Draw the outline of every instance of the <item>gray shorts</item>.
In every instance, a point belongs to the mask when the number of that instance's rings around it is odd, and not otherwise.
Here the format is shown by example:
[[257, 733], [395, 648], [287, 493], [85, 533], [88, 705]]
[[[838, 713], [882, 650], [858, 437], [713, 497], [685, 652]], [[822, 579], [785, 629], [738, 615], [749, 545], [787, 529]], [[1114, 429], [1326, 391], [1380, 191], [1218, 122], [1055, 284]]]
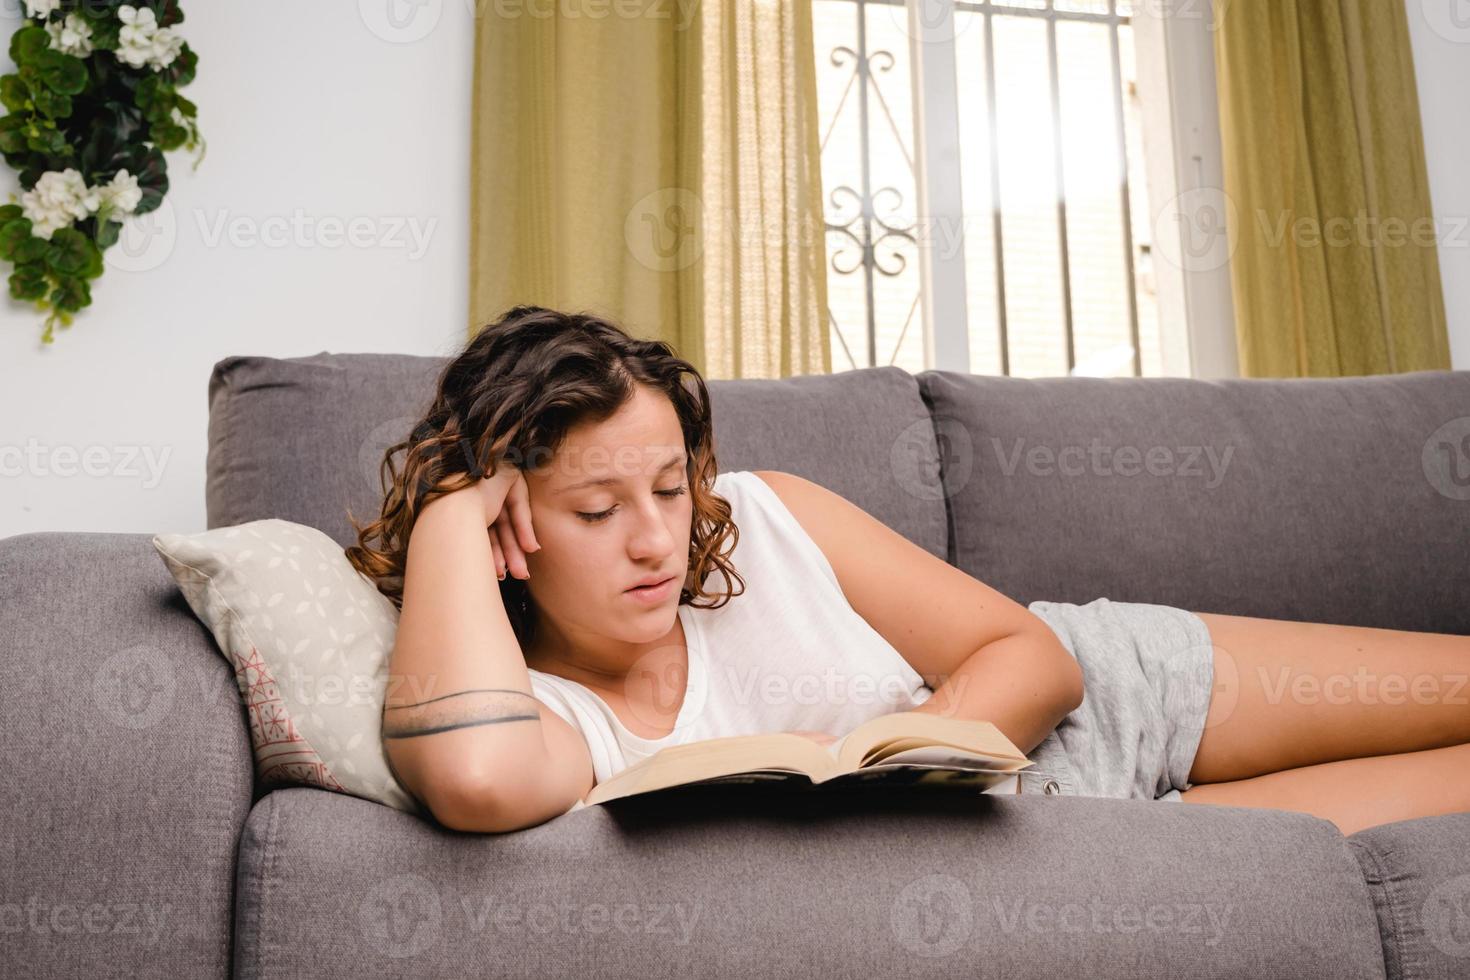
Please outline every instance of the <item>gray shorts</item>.
[[1083, 670], [1084, 702], [1062, 720], [1040, 745], [1027, 755], [1036, 765], [1021, 778], [1020, 792], [1180, 801], [1180, 792], [1193, 786], [1187, 779], [1204, 730], [1213, 682], [1213, 649], [1207, 625], [1192, 612], [1164, 605], [1112, 601], [1102, 597], [1086, 604], [1034, 601], [1027, 608], [1048, 623]]

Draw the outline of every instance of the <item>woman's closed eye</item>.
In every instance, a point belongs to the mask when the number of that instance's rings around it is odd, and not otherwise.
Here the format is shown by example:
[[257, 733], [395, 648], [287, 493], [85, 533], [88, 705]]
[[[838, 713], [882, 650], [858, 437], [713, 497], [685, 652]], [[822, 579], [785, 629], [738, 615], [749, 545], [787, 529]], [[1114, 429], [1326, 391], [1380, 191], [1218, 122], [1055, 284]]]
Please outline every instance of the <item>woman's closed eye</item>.
[[[603, 511], [594, 513], [575, 512], [579, 518], [588, 523], [598, 523], [608, 518], [617, 510], [616, 506]], [[667, 498], [672, 499], [682, 495], [686, 492], [686, 487], [682, 486], [668, 490], [654, 491], [657, 495]]]

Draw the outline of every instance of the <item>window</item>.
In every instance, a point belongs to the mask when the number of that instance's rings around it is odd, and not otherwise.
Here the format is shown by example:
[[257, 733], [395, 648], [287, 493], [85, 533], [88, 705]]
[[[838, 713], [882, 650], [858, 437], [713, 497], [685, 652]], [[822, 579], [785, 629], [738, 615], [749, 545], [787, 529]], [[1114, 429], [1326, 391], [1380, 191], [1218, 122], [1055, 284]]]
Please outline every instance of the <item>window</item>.
[[[1154, 72], [1136, 55], [1134, 0], [842, 0], [813, 0], [828, 255], [829, 322], [835, 371], [891, 363], [912, 371], [934, 368], [1031, 377], [1076, 374], [1112, 376], [1208, 373], [1190, 361], [1183, 309], [1190, 283], [1159, 281], [1184, 274], [1167, 262], [1156, 268], [1155, 226], [1167, 236], [1173, 225], [1151, 219], [1150, 183], [1177, 199], [1174, 133], [1219, 127], [1178, 125], [1177, 68]], [[1176, 4], [1179, 21], [1193, 9], [1193, 30], [1208, 43], [1209, 0], [1149, 0], [1154, 6]], [[1163, 38], [1169, 16], [1157, 15], [1144, 28], [1145, 38]], [[1213, 93], [1200, 91], [1190, 105], [1203, 114]], [[1144, 126], [1162, 133], [1145, 157]], [[1160, 334], [1164, 322], [1176, 323], [1176, 337]]]

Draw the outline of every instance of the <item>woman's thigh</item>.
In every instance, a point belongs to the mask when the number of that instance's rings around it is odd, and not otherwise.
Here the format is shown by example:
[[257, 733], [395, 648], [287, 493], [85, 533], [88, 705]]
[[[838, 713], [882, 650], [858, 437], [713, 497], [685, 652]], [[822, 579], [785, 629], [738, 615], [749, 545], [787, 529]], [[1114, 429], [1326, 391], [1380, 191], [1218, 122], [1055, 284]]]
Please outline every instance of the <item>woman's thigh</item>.
[[1181, 802], [1280, 809], [1309, 813], [1332, 821], [1345, 835], [1378, 824], [1430, 815], [1470, 811], [1470, 745], [1457, 745], [1413, 752], [1342, 760], [1232, 781], [1197, 785], [1179, 794]]
[[1334, 761], [1417, 751], [1470, 742], [1470, 636], [1199, 613], [1209, 629], [1214, 650], [1214, 683], [1205, 728], [1189, 775], [1195, 785], [1234, 780]]

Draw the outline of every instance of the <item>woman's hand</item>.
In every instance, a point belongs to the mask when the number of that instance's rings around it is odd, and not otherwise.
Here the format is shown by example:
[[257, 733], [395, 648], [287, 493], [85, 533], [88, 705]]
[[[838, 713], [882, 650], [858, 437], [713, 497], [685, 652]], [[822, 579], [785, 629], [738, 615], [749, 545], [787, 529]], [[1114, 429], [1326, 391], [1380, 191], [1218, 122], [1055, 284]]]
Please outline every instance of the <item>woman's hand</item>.
[[528, 489], [522, 470], [502, 459], [493, 475], [480, 478], [469, 485], [431, 501], [428, 506], [433, 506], [441, 500], [456, 498], [464, 500], [466, 506], [477, 507], [482, 512], [491, 542], [496, 574], [499, 579], [504, 579], [507, 573], [522, 579], [530, 577], [525, 554], [541, 550], [532, 526]]
[[494, 475], [477, 481], [470, 489], [478, 490], [482, 498], [498, 578], [503, 580], [508, 573], [517, 578], [529, 579], [529, 571], [525, 554], [541, 549], [533, 531], [528, 489], [522, 470], [503, 460]]
[[803, 736], [813, 740], [824, 746], [829, 745], [837, 740], [836, 736], [821, 731], [803, 730], [790, 730], [785, 733]]

